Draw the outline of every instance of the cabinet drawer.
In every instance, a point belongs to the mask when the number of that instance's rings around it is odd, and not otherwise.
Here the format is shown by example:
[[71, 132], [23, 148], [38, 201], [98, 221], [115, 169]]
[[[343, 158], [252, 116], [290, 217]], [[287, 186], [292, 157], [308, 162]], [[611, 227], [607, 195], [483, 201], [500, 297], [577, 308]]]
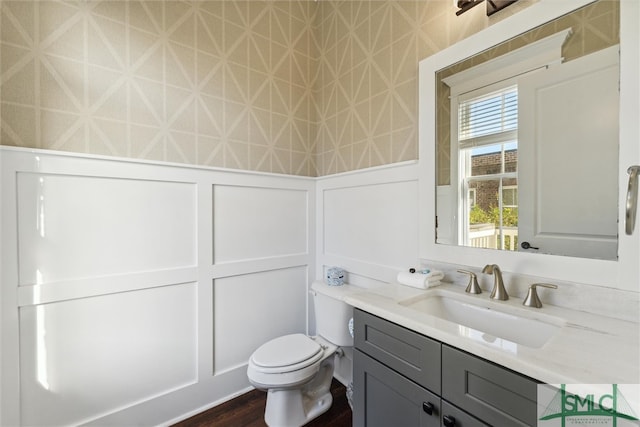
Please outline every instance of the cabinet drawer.
[[535, 426], [537, 421], [536, 407], [537, 391], [537, 382], [529, 378], [456, 349], [442, 345], [442, 398], [472, 414], [490, 425], [505, 427], [514, 426]]
[[440, 395], [441, 346], [439, 342], [357, 309], [354, 312], [354, 321], [355, 347], [382, 363], [435, 393]]
[[423, 388], [356, 349], [354, 353], [354, 400], [353, 423], [354, 427], [440, 427], [440, 397]]

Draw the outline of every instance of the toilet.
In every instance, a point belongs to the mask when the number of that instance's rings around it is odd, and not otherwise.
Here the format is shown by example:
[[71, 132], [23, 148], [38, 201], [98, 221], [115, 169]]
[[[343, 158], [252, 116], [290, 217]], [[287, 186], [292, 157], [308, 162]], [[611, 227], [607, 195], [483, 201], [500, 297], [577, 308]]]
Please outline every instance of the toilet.
[[353, 315], [353, 308], [342, 301], [344, 296], [355, 291], [352, 285], [329, 286], [322, 282], [314, 282], [310, 288], [314, 303], [317, 336], [308, 336], [300, 333], [281, 336], [267, 342], [254, 351], [249, 360], [247, 374], [250, 383], [256, 388], [267, 391], [267, 400], [264, 419], [269, 427], [302, 426], [328, 410], [333, 402], [330, 389], [334, 371], [334, 359], [342, 357], [345, 347], [353, 347], [353, 339], [349, 330], [349, 323]]

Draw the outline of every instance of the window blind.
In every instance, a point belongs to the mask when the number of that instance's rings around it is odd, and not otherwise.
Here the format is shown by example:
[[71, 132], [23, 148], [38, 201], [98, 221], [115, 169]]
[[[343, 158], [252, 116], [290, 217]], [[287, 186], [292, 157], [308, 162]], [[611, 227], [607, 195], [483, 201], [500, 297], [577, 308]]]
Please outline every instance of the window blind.
[[514, 139], [518, 122], [518, 106], [517, 85], [508, 88], [459, 102], [459, 113], [458, 140], [462, 148], [489, 144]]

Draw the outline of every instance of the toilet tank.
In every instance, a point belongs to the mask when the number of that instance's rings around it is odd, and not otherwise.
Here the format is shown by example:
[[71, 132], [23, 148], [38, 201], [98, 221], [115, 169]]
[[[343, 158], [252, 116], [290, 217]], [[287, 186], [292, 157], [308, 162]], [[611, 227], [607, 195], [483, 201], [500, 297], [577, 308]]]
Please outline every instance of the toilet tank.
[[315, 311], [316, 329], [316, 334], [324, 338], [333, 344], [344, 347], [348, 347], [353, 346], [353, 339], [349, 331], [349, 322], [353, 315], [353, 307], [343, 302], [343, 298], [350, 293], [361, 291], [361, 289], [347, 284], [339, 286], [330, 286], [320, 281], [315, 281], [311, 287], [311, 293], [313, 297]]

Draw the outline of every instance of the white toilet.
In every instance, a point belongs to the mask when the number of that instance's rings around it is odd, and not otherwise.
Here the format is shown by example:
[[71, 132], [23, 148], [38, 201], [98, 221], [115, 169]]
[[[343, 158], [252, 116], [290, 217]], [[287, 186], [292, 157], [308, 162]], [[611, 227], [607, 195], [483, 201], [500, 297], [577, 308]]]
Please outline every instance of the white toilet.
[[278, 337], [260, 346], [250, 357], [247, 372], [248, 380], [258, 389], [267, 390], [267, 401], [264, 419], [269, 427], [302, 426], [328, 410], [332, 403], [330, 388], [334, 370], [334, 357], [342, 354], [341, 347], [353, 347], [353, 339], [349, 330], [349, 322], [353, 314], [352, 307], [342, 301], [344, 296], [355, 291], [354, 287], [349, 285], [337, 286], [329, 286], [321, 282], [314, 282], [311, 288], [314, 304], [317, 336], [311, 337], [301, 334], [294, 334]]

